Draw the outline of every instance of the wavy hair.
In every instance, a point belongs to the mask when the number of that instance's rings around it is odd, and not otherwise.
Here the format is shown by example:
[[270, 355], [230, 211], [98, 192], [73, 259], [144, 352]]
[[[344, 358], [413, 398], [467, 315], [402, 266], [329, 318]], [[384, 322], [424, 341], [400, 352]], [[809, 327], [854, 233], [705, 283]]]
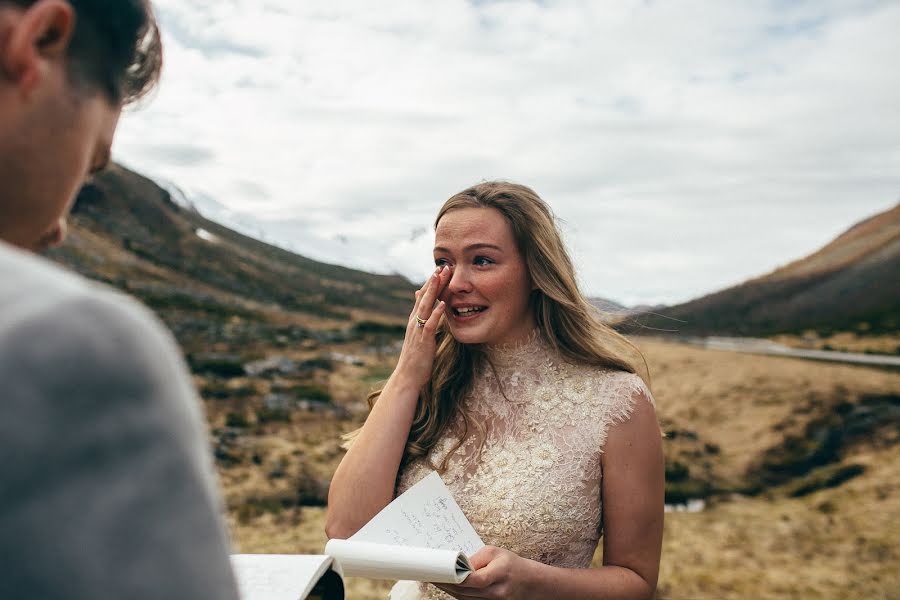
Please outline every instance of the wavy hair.
[[[642, 376], [649, 381], [645, 360], [639, 350], [623, 336], [601, 321], [599, 313], [585, 298], [578, 287], [573, 266], [551, 209], [531, 188], [518, 184], [500, 181], [491, 181], [475, 185], [454, 195], [445, 202], [435, 219], [435, 228], [447, 212], [468, 208], [494, 209], [501, 213], [509, 224], [534, 288], [530, 302], [540, 334], [552, 348], [573, 362], [637, 373], [639, 365], [643, 366]], [[459, 447], [472, 427], [476, 427], [484, 441], [482, 425], [472, 419], [463, 401], [471, 390], [476, 369], [488, 360], [480, 346], [459, 343], [450, 334], [445, 322], [438, 332], [438, 344], [431, 379], [421, 390], [404, 455], [404, 461], [426, 455], [458, 413], [462, 417], [463, 431], [460, 440], [435, 468], [444, 472], [450, 457]], [[382, 390], [375, 390], [368, 397], [369, 407], [373, 406]]]

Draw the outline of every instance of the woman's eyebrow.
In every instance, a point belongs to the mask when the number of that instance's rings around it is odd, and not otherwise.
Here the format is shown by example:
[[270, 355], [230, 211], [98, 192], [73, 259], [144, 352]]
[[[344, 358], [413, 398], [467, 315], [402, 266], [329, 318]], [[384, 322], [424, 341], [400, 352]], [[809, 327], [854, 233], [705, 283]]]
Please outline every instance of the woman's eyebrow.
[[[469, 252], [474, 250], [485, 249], [493, 249], [500, 252], [504, 252], [502, 248], [496, 245], [488, 243], [476, 243], [467, 246], [463, 248], [463, 252]], [[451, 251], [444, 247], [437, 246], [434, 248], [434, 252], [441, 252], [450, 253]]]

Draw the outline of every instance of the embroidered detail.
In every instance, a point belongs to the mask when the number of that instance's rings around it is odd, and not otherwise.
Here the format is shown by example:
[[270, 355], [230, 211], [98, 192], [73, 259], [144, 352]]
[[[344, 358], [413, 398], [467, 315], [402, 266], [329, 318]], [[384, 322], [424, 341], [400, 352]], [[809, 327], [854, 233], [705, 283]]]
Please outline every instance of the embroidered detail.
[[[534, 335], [516, 347], [491, 348], [487, 350], [494, 368], [485, 365], [476, 372], [473, 390], [465, 400], [473, 418], [484, 426], [486, 436], [482, 447], [473, 430], [451, 458], [443, 478], [462, 509], [486, 544], [507, 548], [524, 557], [560, 567], [588, 568], [601, 535], [601, 453], [610, 426], [628, 420], [640, 393], [653, 400], [640, 377], [622, 371], [572, 364], [553, 351], [540, 336]], [[462, 431], [457, 423], [432, 449], [429, 455], [409, 462], [398, 476], [398, 495], [431, 471], [429, 461], [440, 465]], [[431, 585], [419, 585], [419, 598], [446, 599], [450, 597]]]

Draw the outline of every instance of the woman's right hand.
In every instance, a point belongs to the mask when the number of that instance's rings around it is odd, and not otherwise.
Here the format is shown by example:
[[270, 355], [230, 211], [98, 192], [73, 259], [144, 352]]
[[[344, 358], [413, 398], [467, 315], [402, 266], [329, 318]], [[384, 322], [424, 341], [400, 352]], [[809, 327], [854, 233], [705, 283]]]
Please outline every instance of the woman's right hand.
[[[358, 435], [339, 465], [329, 486], [326, 531], [328, 537], [345, 539], [351, 536], [393, 499], [398, 472], [404, 453], [422, 387], [430, 380], [437, 346], [436, 332], [446, 310], [444, 303], [436, 303], [440, 294], [451, 278], [449, 268], [445, 267], [436, 271], [415, 295], [416, 301], [410, 316], [397, 367], [383, 388]], [[420, 325], [416, 317], [425, 322]]]
[[[407, 379], [421, 389], [431, 377], [436, 348], [436, 331], [447, 308], [443, 301], [436, 303], [438, 297], [450, 279], [448, 266], [444, 266], [437, 269], [423, 286], [415, 294], [415, 304], [410, 315], [403, 345], [396, 369], [394, 374]], [[417, 318], [426, 322], [422, 325]]]

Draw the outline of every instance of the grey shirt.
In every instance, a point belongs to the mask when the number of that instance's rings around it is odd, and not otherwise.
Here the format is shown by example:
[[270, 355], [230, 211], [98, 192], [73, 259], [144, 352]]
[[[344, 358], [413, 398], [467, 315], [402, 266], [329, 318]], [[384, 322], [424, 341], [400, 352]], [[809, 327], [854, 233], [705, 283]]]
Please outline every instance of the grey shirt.
[[0, 241], [0, 598], [230, 599], [238, 597], [228, 561], [228, 544], [219, 512], [220, 504], [198, 401], [175, 342], [149, 311], [125, 296], [70, 273], [41, 258], [25, 254]]

